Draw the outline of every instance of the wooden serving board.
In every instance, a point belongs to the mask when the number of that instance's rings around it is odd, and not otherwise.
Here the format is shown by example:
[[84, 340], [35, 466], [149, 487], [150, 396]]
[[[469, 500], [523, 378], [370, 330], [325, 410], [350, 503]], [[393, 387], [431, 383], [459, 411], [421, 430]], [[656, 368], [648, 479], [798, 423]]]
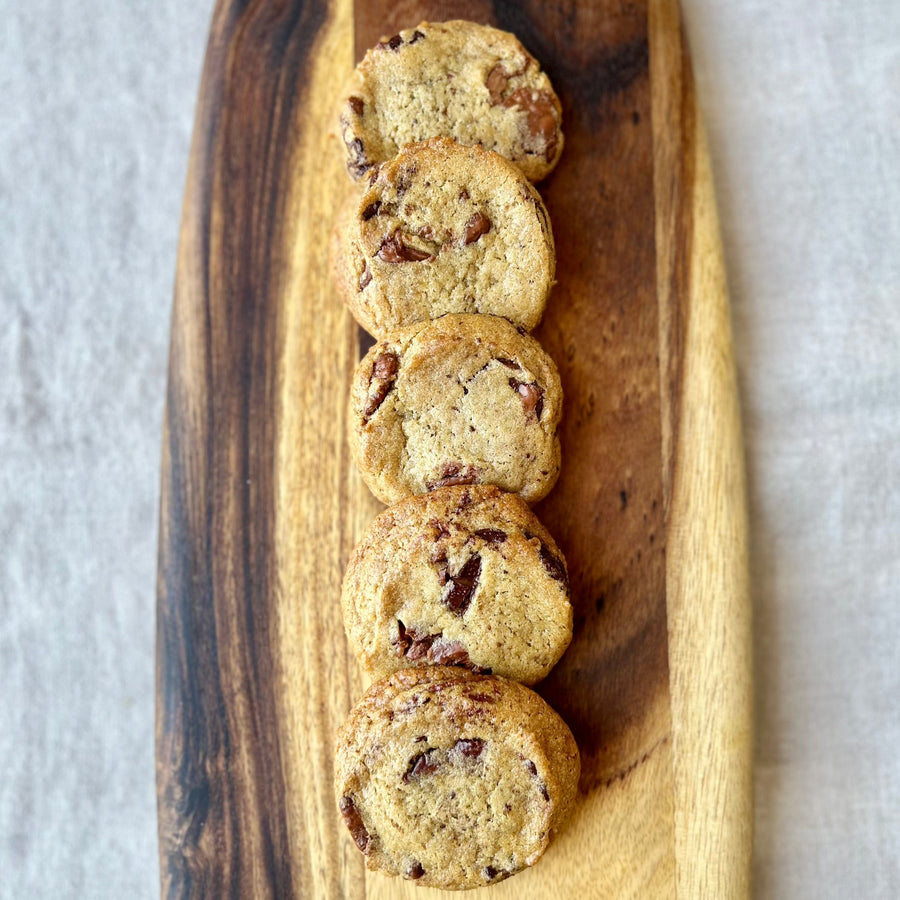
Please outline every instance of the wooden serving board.
[[394, 2], [219, 0], [213, 20], [199, 102], [180, 240], [164, 440], [158, 608], [157, 752], [162, 893], [166, 898], [386, 898], [439, 896], [438, 892], [368, 873], [337, 812], [332, 790], [332, 735], [364, 688], [343, 633], [339, 603], [340, 581], [352, 546], [379, 509], [352, 466], [345, 437], [350, 375], [367, 341], [333, 294], [326, 257], [333, 212], [347, 185], [335, 118], [340, 86], [367, 46], [423, 19], [470, 18], [514, 31], [548, 71], [563, 101], [566, 148], [558, 169], [540, 186], [552, 218], [558, 252], [558, 282], [537, 336], [559, 365], [565, 394], [562, 478], [537, 511], [568, 557], [576, 619], [573, 645], [540, 691], [571, 725], [584, 760], [579, 804], [572, 821], [536, 867], [489, 890], [491, 898], [727, 898], [748, 896], [751, 841], [751, 656], [742, 453], [725, 283], [708, 159], [676, 0], [529, 2]]

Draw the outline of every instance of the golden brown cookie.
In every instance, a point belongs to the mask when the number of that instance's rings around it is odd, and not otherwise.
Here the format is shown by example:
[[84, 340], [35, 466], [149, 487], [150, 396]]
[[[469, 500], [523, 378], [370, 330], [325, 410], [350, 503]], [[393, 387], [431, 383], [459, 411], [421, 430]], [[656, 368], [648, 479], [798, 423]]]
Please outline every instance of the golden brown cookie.
[[393, 158], [404, 145], [439, 136], [450, 137], [469, 146], [478, 144], [501, 155], [517, 165], [530, 180], [539, 181], [553, 169], [562, 150], [561, 105], [545, 73], [514, 35], [488, 26], [458, 20], [439, 23], [424, 22], [385, 39], [368, 51], [352, 76], [340, 118], [348, 169], [353, 178], [362, 178], [374, 166]]
[[412, 665], [455, 665], [496, 674], [530, 685], [545, 677], [571, 642], [572, 620], [565, 563], [552, 537], [522, 500], [491, 485], [447, 487], [394, 505], [374, 520], [352, 556], [343, 581], [342, 601], [346, 634], [364, 670], [378, 678]]
[[368, 867], [435, 887], [463, 890], [497, 882], [537, 862], [570, 813], [576, 800], [580, 763], [577, 745], [566, 724], [536, 693], [513, 681], [446, 667], [403, 670], [369, 688], [338, 733], [335, 761], [335, 789], [339, 810]]
[[377, 338], [396, 328], [450, 313], [478, 313], [501, 316], [529, 331], [539, 323], [555, 276], [555, 255], [549, 217], [537, 191], [515, 166], [495, 153], [476, 147], [467, 147], [444, 137], [404, 147], [398, 156], [381, 166], [372, 184], [352, 206], [345, 206], [345, 220], [338, 227], [334, 264], [338, 291], [359, 323]]
[[561, 465], [557, 432], [562, 410], [562, 390], [556, 366], [534, 338], [518, 331], [503, 318], [474, 315], [449, 315], [392, 332], [371, 348], [358, 366], [352, 384], [349, 415], [351, 449], [364, 480], [378, 498], [388, 504], [442, 487], [458, 484], [494, 484], [532, 504], [543, 497], [555, 483]]

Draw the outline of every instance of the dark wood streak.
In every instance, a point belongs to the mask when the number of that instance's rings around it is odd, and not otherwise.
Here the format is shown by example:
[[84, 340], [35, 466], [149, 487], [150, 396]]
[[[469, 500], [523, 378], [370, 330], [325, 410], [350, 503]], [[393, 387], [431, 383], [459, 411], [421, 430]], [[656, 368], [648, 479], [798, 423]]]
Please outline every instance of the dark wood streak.
[[280, 683], [273, 615], [274, 468], [277, 433], [275, 377], [279, 355], [278, 255], [282, 250], [284, 168], [293, 164], [291, 122], [302, 97], [303, 73], [326, 12], [325, 3], [220, 2], [214, 15], [201, 89], [182, 235], [182, 254], [175, 298], [163, 462], [157, 634], [157, 765], [162, 893], [167, 897], [287, 897], [296, 879], [288, 834], [275, 691]]
[[[591, 131], [608, 128], [609, 124], [599, 108], [606, 98], [614, 96], [628, 89], [634, 81], [648, 74], [649, 56], [646, 29], [646, 7], [642, 4], [617, 4], [621, 8], [610, 14], [610, 10], [616, 3], [590, 5], [580, 8], [575, 4], [551, 10], [535, 2], [522, 4], [505, 2], [494, 2], [495, 21], [499, 26], [516, 34], [528, 50], [540, 60], [562, 99], [564, 94], [576, 102], [564, 106], [564, 134], [572, 130], [572, 116], [576, 117], [579, 126]], [[554, 20], [551, 28], [544, 25], [550, 17]], [[622, 28], [630, 29], [630, 35], [623, 37]]]
[[[537, 511], [565, 553], [569, 568], [576, 629], [572, 646], [540, 690], [571, 725], [582, 750], [582, 789], [600, 786], [660, 738], [655, 731], [641, 734], [642, 720], [653, 730], [659, 726], [651, 711], [668, 698], [668, 664], [658, 351], [653, 164], [646, 6], [624, 2], [558, 9], [535, 3], [497, 5], [500, 25], [515, 31], [548, 71], [562, 99], [567, 145], [558, 168], [541, 187], [556, 235], [559, 281], [537, 336], [558, 364], [567, 401], [561, 432], [563, 463], [559, 484]], [[624, 489], [632, 502], [623, 511], [619, 497]], [[660, 537], [649, 547], [643, 539], [650, 530]], [[602, 594], [607, 598], [600, 613], [594, 600]]]
[[[659, 352], [660, 329], [656, 282], [654, 169], [649, 72], [647, 6], [621, 0], [595, 4], [552, 4], [506, 0], [494, 2], [388, 3], [355, 4], [355, 45], [358, 58], [381, 37], [415, 25], [421, 19], [469, 18], [514, 32], [550, 75], [563, 105], [566, 145], [559, 167], [540, 186], [556, 235], [558, 280], [537, 336], [559, 366], [567, 406], [561, 429], [563, 460], [560, 481], [537, 511], [565, 553], [569, 568], [576, 627], [573, 644], [539, 690], [572, 726], [582, 752], [584, 790], [605, 785], [612, 775], [633, 763], [661, 738], [651, 729], [634, 745], [641, 718], [669, 696], [665, 571], [665, 536]], [[624, 489], [632, 502], [622, 511], [619, 497]], [[607, 597], [601, 613], [595, 601], [599, 595]]]
[[678, 455], [683, 373], [690, 294], [694, 228], [692, 201], [695, 180], [697, 108], [692, 66], [683, 26], [679, 31], [680, 54], [677, 78], [669, 76], [673, 86], [672, 102], [663, 112], [664, 119], [659, 125], [669, 139], [659, 141], [655, 160], [658, 171], [666, 172], [665, 184], [657, 184], [657, 214], [664, 226], [664, 233], [675, 240], [660, 243], [658, 268], [669, 290], [660, 294], [661, 393], [663, 400], [662, 416], [664, 468], [664, 509], [667, 520], [671, 503], [671, 491]]
[[[581, 5], [499, 1], [491, 3], [357, 3], [355, 17], [357, 58], [380, 38], [425, 19], [469, 18], [514, 32], [548, 72], [562, 100], [567, 144], [560, 165], [540, 187], [551, 216], [558, 252], [558, 282], [537, 336], [558, 364], [567, 400], [561, 432], [564, 465], [558, 486], [537, 510], [562, 548], [569, 564], [576, 629], [572, 647], [539, 690], [567, 719], [581, 745], [584, 790], [606, 783], [610, 775], [635, 761], [628, 756], [636, 721], [668, 695], [664, 496], [659, 358], [660, 325], [656, 282], [654, 170], [646, 5], [626, 2]], [[625, 489], [635, 502], [621, 511], [619, 497]], [[660, 737], [647, 733], [637, 758]], [[602, 594], [607, 598], [601, 614], [594, 599]], [[651, 532], [653, 544], [642, 541]]]
[[[191, 280], [200, 287], [198, 303], [174, 302], [163, 448], [158, 576], [156, 706], [158, 817], [162, 895], [168, 898], [193, 895], [197, 886], [208, 882], [208, 867], [201, 847], [210, 843], [203, 830], [210, 814], [211, 795], [223, 790], [207, 760], [229, 757], [229, 734], [212, 720], [225, 703], [217, 671], [217, 634], [210, 613], [213, 607], [211, 579], [212, 506], [209, 497], [209, 473], [202, 463], [211, 456], [213, 444], [209, 390], [211, 379], [210, 282], [210, 230], [201, 223], [209, 189], [199, 178], [187, 185], [184, 227], [200, 234], [201, 254], [184, 262]], [[211, 101], [222, 95], [228, 35], [241, 11], [224, 5], [217, 8], [212, 23], [198, 105], [197, 123], [206, 123], [206, 129], [196, 128], [191, 160], [199, 173], [211, 172], [215, 149], [207, 134], [219, 130], [223, 105]], [[203, 342], [191, 346], [195, 370], [204, 373], [199, 379], [182, 370], [188, 350], [182, 318], [198, 314], [203, 316]]]

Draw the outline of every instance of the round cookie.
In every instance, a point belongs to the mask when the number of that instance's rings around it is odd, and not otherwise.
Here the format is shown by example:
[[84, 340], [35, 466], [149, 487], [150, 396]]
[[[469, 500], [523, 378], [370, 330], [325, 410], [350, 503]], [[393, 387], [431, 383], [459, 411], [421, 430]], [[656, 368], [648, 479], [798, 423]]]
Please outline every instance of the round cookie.
[[367, 486], [387, 505], [413, 495], [456, 484], [494, 484], [532, 504], [552, 489], [560, 469], [560, 450], [557, 432], [562, 410], [562, 390], [556, 366], [533, 337], [518, 331], [503, 318], [474, 315], [450, 315], [393, 331], [369, 350], [356, 369], [351, 390], [349, 417], [351, 451]]
[[572, 640], [572, 618], [565, 563], [551, 536], [523, 501], [490, 485], [448, 487], [398, 503], [374, 519], [351, 558], [343, 581], [342, 604], [347, 637], [363, 668], [376, 678], [413, 665], [456, 665], [532, 684], [546, 677]]
[[440, 23], [424, 23], [385, 39], [368, 51], [356, 69], [347, 88], [340, 119], [348, 170], [355, 180], [365, 176], [372, 167], [393, 158], [404, 145], [439, 136], [451, 137], [466, 145], [479, 145], [498, 153], [517, 165], [530, 180], [538, 181], [551, 172], [562, 151], [561, 106], [549, 80], [537, 62], [511, 33], [466, 21], [457, 20]]
[[530, 331], [539, 323], [555, 276], [555, 254], [549, 218], [539, 194], [517, 168], [497, 154], [477, 147], [466, 147], [446, 137], [407, 146], [396, 157], [379, 168], [377, 177], [352, 210], [351, 223], [340, 228], [335, 272], [338, 290], [359, 323], [377, 338], [396, 328], [450, 313], [477, 313], [502, 316]]
[[537, 861], [574, 806], [580, 769], [578, 747], [566, 724], [537, 694], [513, 681], [446, 667], [403, 670], [369, 688], [338, 733], [335, 762], [335, 787], [339, 810], [357, 846], [366, 855], [366, 867], [444, 889], [465, 889], [498, 882]]

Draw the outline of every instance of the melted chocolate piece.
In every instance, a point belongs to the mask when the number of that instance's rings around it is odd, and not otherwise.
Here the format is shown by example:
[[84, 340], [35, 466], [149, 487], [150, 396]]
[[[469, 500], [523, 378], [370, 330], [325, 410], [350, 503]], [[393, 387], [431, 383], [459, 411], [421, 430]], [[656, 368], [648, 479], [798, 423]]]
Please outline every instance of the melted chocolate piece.
[[417, 262], [432, 259], [431, 254], [408, 244], [400, 231], [396, 231], [383, 239], [379, 248], [375, 255], [379, 259], [385, 263], [396, 264], [407, 262]]
[[481, 236], [487, 233], [491, 230], [492, 224], [489, 218], [478, 210], [467, 222], [465, 228], [464, 245], [468, 245], [479, 240]]
[[371, 838], [364, 824], [352, 798], [344, 795], [339, 802], [339, 808], [343, 818], [358, 848], [364, 853], [369, 853]]
[[456, 575], [449, 574], [442, 597], [442, 602], [456, 615], [462, 616], [468, 607], [476, 589], [481, 570], [481, 558], [479, 554], [472, 554]]

